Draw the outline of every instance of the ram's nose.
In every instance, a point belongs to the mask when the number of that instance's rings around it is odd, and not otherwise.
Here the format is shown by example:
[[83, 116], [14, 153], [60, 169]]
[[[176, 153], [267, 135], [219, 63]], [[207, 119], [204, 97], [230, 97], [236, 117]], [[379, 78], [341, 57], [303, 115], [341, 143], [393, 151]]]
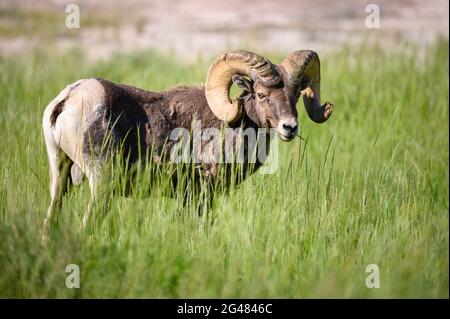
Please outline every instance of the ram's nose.
[[282, 127], [284, 130], [295, 134], [297, 130], [297, 125], [295, 124], [283, 124]]
[[277, 129], [280, 136], [283, 140], [291, 140], [297, 134], [298, 128], [298, 124], [296, 119], [294, 118], [290, 118], [288, 119], [284, 119], [279, 122]]

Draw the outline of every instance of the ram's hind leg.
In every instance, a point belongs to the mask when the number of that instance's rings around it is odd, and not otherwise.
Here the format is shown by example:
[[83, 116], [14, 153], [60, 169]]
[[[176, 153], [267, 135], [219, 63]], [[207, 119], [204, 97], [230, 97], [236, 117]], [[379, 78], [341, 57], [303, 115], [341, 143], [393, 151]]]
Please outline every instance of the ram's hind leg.
[[108, 178], [100, 168], [94, 169], [88, 169], [86, 176], [87, 176], [89, 182], [90, 192], [90, 200], [86, 210], [83, 217], [80, 229], [82, 230], [86, 228], [89, 222], [92, 218], [93, 212], [99, 212], [106, 213], [109, 208], [111, 199], [111, 191], [107, 182]]
[[70, 176], [72, 184], [77, 186], [81, 184], [83, 181], [84, 175], [79, 166], [74, 163], [75, 164], [72, 164], [70, 171]]
[[101, 179], [100, 181], [100, 174], [95, 169], [91, 169], [87, 174], [88, 182], [89, 182], [90, 194], [90, 199], [87, 207], [85, 212], [84, 213], [81, 224], [80, 228], [81, 232], [86, 227], [94, 209], [97, 199], [98, 201], [98, 196]]
[[46, 140], [50, 170], [50, 195], [51, 199], [44, 222], [42, 239], [45, 243], [48, 236], [48, 232], [52, 221], [55, 210], [60, 212], [62, 201], [62, 197], [67, 191], [69, 179], [69, 170], [72, 162], [64, 152], [52, 141]]

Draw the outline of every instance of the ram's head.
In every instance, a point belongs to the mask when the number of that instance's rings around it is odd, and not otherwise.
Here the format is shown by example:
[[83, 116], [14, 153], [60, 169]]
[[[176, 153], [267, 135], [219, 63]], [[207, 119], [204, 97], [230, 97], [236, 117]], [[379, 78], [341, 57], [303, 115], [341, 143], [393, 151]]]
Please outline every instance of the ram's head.
[[[267, 59], [255, 53], [246, 51], [231, 51], [218, 58], [210, 67], [207, 78], [205, 92], [208, 103], [215, 116], [222, 120], [230, 123], [239, 120], [244, 112], [254, 121], [262, 127], [276, 128], [281, 139], [290, 140], [297, 135], [298, 126], [296, 104], [300, 96], [302, 96], [306, 110], [311, 120], [317, 123], [325, 122], [331, 115], [333, 106], [330, 102], [320, 105], [320, 61], [316, 52], [308, 50], [300, 50], [290, 54], [278, 65], [273, 64]], [[230, 97], [230, 88], [233, 82], [243, 90], [242, 94], [231, 102]]]

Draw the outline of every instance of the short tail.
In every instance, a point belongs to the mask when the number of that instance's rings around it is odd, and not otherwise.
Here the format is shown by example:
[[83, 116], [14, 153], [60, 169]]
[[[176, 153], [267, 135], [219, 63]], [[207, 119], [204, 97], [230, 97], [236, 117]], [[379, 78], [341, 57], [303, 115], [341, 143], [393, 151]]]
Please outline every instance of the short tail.
[[50, 126], [54, 126], [58, 117], [64, 109], [65, 103], [66, 101], [69, 97], [71, 92], [84, 81], [83, 79], [75, 82], [69, 85], [59, 93], [57, 97], [50, 103], [49, 107], [52, 111], [51, 110], [50, 121]]

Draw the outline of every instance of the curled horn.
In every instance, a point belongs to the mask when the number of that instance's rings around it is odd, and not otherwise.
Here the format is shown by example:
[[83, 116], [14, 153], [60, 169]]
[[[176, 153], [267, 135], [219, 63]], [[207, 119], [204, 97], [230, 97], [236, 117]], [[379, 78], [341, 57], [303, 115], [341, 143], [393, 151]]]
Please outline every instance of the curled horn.
[[323, 123], [330, 117], [332, 110], [334, 104], [327, 102], [323, 105], [320, 104], [320, 61], [317, 53], [310, 50], [300, 50], [293, 52], [286, 57], [280, 65], [286, 70], [290, 77], [291, 81], [297, 84], [304, 101], [305, 108], [311, 120], [317, 123]]
[[239, 119], [242, 114], [242, 106], [239, 98], [231, 101], [229, 95], [230, 88], [232, 84], [232, 75], [239, 75], [248, 76], [255, 80], [257, 77], [264, 85], [271, 86], [275, 85], [281, 80], [273, 64], [263, 57], [255, 53], [247, 51], [231, 51], [221, 56], [210, 66], [207, 77], [205, 91], [207, 101], [210, 108], [217, 118], [223, 121], [229, 122], [233, 122]]

